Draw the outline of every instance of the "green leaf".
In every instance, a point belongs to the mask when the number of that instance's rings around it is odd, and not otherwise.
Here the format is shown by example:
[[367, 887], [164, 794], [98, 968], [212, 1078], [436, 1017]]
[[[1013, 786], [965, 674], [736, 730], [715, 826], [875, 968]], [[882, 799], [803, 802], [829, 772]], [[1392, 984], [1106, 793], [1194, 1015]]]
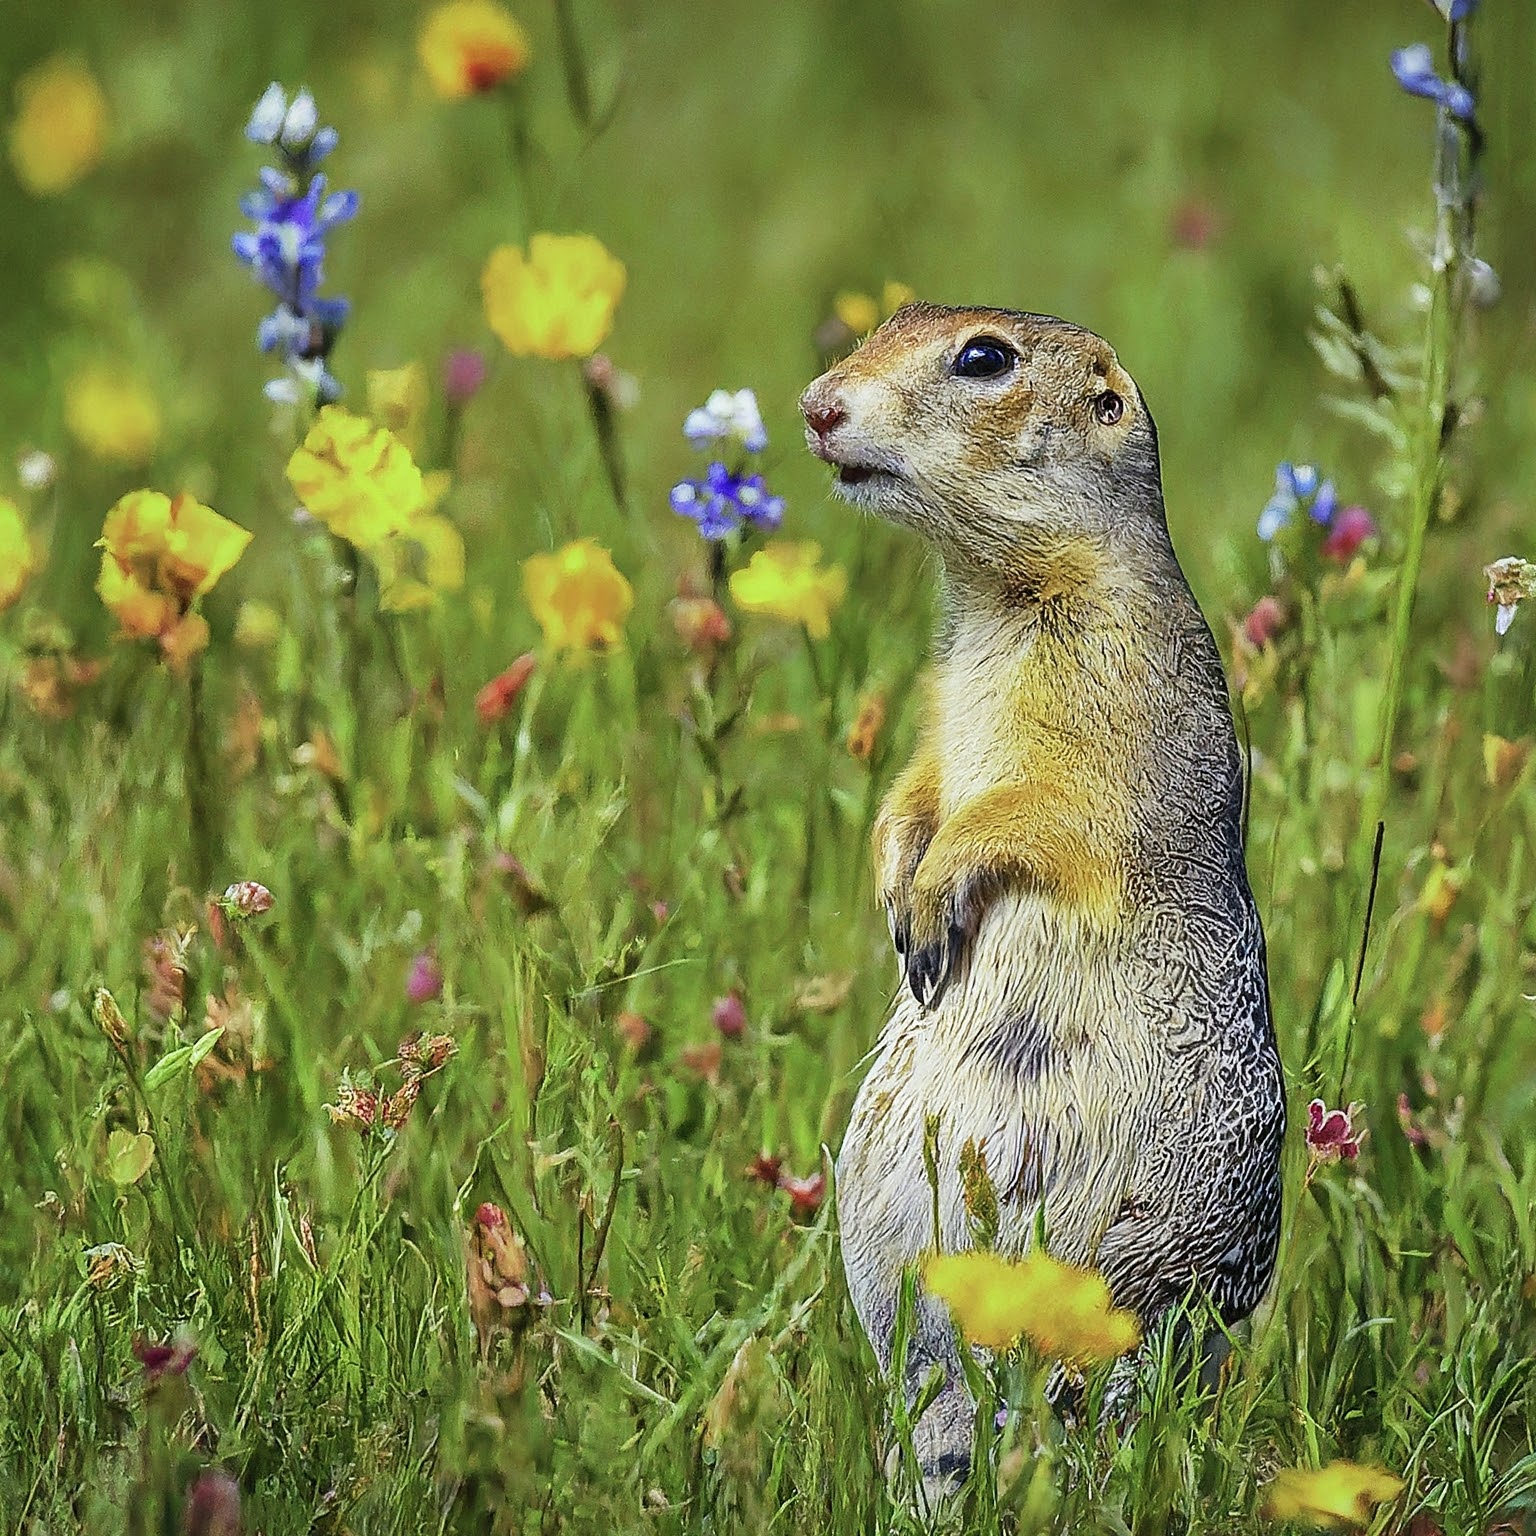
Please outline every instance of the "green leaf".
[[143, 1085], [146, 1090], [156, 1089], [169, 1081], [191, 1064], [194, 1046], [181, 1046], [170, 1051], [152, 1066], [145, 1074]]
[[148, 1171], [153, 1162], [155, 1149], [153, 1139], [147, 1134], [132, 1132], [120, 1127], [110, 1133], [107, 1146], [106, 1170], [112, 1181], [120, 1187], [126, 1187], [137, 1183]]

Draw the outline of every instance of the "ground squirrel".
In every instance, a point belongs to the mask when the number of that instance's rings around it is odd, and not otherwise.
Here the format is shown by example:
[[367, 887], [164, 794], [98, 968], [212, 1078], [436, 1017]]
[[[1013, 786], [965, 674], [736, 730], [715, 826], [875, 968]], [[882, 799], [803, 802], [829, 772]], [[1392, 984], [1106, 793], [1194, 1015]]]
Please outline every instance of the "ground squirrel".
[[[1148, 1331], [1196, 1292], [1235, 1322], [1254, 1308], [1273, 1272], [1279, 1226], [1283, 1088], [1268, 1002], [1264, 941], [1242, 856], [1242, 769], [1218, 652], [1169, 542], [1154, 425], [1137, 387], [1099, 336], [1054, 318], [1019, 312], [910, 304], [809, 387], [801, 400], [811, 450], [836, 467], [839, 496], [926, 536], [943, 560], [943, 614], [917, 751], [883, 803], [874, 832], [876, 878], [905, 980], [857, 1099], [836, 1168], [844, 1260], [854, 1305], [884, 1367], [888, 1365], [901, 1271], [934, 1247], [933, 1198], [922, 1160], [926, 1120], [939, 1116], [938, 1246], [950, 1252], [972, 1244], [957, 1165], [966, 1141], [981, 1149], [1000, 1202], [999, 1249], [1028, 1248], [1040, 1210], [1052, 1254], [1103, 1271], [1119, 1305], [1135, 1309]], [[940, 1363], [950, 1383], [917, 1428], [924, 1473], [942, 1479], [968, 1463], [973, 1416], [943, 1304], [923, 1297], [909, 1360], [909, 1391]]]

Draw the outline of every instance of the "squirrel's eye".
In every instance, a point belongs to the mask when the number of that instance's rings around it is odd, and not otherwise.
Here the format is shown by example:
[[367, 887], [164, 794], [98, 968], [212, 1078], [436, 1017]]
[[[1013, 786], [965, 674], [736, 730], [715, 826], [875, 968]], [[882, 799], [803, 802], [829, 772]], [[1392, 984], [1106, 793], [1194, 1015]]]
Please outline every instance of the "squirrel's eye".
[[971, 379], [993, 379], [1010, 371], [1018, 355], [1005, 343], [993, 337], [978, 337], [965, 344], [955, 358], [951, 369], [955, 376]]
[[1124, 401], [1120, 395], [1112, 391], [1104, 391], [1094, 398], [1093, 408], [1096, 419], [1104, 425], [1114, 425], [1121, 419], [1124, 409]]

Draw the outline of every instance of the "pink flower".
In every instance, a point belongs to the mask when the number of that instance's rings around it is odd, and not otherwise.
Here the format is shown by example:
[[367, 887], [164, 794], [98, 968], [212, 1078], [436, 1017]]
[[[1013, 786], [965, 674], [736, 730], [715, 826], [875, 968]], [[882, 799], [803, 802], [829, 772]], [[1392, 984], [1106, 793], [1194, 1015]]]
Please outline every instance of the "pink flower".
[[184, 1508], [183, 1529], [187, 1536], [238, 1536], [241, 1528], [240, 1497], [238, 1483], [227, 1473], [220, 1470], [209, 1470], [201, 1474], [188, 1492]]
[[443, 976], [434, 952], [427, 950], [416, 955], [412, 960], [406, 982], [406, 994], [409, 1002], [419, 1005], [435, 1000], [441, 995], [443, 988]]
[[1376, 536], [1378, 529], [1369, 511], [1361, 505], [1350, 505], [1339, 510], [1330, 523], [1328, 533], [1321, 547], [1325, 556], [1342, 564], [1347, 563], [1366, 540]]
[[1327, 1109], [1322, 1099], [1314, 1099], [1309, 1103], [1306, 1141], [1312, 1158], [1317, 1162], [1357, 1158], [1365, 1130], [1355, 1128], [1355, 1118], [1364, 1107], [1356, 1102], [1343, 1109]]
[[188, 1333], [179, 1333], [165, 1344], [155, 1344], [142, 1337], [135, 1339], [131, 1350], [143, 1367], [146, 1384], [152, 1385], [166, 1376], [184, 1376], [197, 1351], [197, 1346]]
[[1267, 644], [1284, 628], [1287, 617], [1285, 610], [1277, 598], [1271, 595], [1265, 595], [1259, 599], [1243, 622], [1243, 632], [1250, 643], [1260, 649]]
[[482, 354], [475, 350], [466, 348], [455, 348], [446, 355], [443, 366], [443, 385], [449, 404], [455, 407], [462, 407], [481, 389], [487, 376], [487, 366]]
[[819, 1208], [825, 1193], [825, 1177], [822, 1172], [803, 1178], [788, 1174], [781, 1174], [778, 1181], [779, 1188], [789, 1195], [792, 1210], [798, 1215], [812, 1214]]
[[739, 995], [734, 991], [715, 1001], [712, 1010], [712, 1021], [721, 1035], [732, 1039], [740, 1037], [744, 1032], [746, 1025], [746, 1015], [744, 1005]]

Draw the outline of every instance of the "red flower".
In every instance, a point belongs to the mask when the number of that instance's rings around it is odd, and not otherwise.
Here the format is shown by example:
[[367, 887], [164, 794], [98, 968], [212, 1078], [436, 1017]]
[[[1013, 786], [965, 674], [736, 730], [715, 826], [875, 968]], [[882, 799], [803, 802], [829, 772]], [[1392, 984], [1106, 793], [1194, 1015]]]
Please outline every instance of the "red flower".
[[1340, 509], [1332, 519], [1327, 536], [1321, 547], [1325, 556], [1342, 564], [1347, 563], [1366, 540], [1375, 537], [1378, 530], [1370, 513], [1363, 506], [1351, 505]]
[[781, 1159], [766, 1152], [759, 1152], [744, 1170], [748, 1177], [757, 1179], [767, 1184], [776, 1186], [779, 1182], [781, 1173]]
[[743, 1034], [746, 1026], [746, 1012], [739, 994], [732, 992], [715, 1001], [712, 1010], [712, 1020], [719, 1033], [727, 1038], [738, 1038]]
[[1354, 1119], [1364, 1106], [1356, 1103], [1342, 1109], [1327, 1109], [1322, 1099], [1313, 1099], [1308, 1106], [1307, 1146], [1315, 1161], [1326, 1161], [1357, 1158], [1364, 1135], [1364, 1130], [1355, 1128]]
[[782, 1173], [778, 1180], [779, 1186], [789, 1196], [792, 1210], [798, 1215], [807, 1215], [813, 1213], [819, 1208], [825, 1193], [825, 1177], [820, 1171], [808, 1177], [802, 1178]]
[[142, 1337], [135, 1339], [131, 1350], [143, 1367], [146, 1384], [152, 1385], [167, 1376], [181, 1376], [186, 1372], [197, 1351], [196, 1344], [188, 1334], [178, 1333], [167, 1343], [155, 1344]]
[[537, 662], [536, 656], [530, 652], [519, 657], [505, 670], [482, 687], [476, 694], [475, 707], [482, 726], [489, 727], [499, 722], [508, 714], [533, 675]]

